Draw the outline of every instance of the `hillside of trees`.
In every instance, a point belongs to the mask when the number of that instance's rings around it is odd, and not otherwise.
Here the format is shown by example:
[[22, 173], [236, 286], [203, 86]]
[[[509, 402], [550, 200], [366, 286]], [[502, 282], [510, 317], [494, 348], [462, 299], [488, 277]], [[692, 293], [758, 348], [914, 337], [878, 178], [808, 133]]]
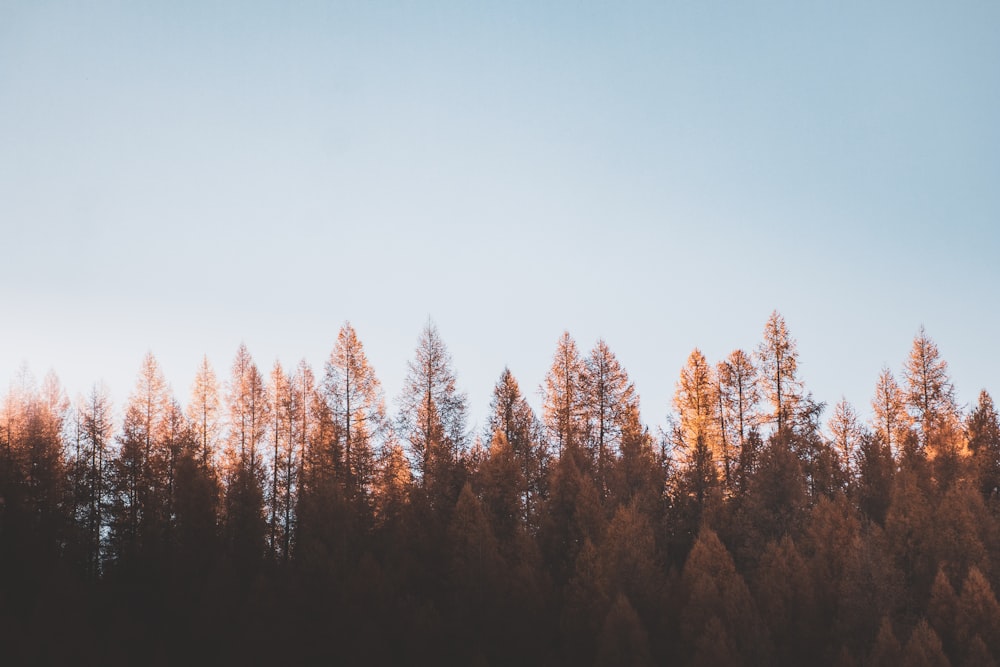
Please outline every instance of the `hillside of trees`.
[[185, 403], [173, 395], [154, 356], [146, 356], [127, 402], [115, 407], [101, 385], [71, 400], [52, 374], [38, 385], [26, 375], [15, 379], [0, 408], [0, 657], [5, 664], [133, 665], [137, 664], [786, 665], [995, 665], [1000, 653], [1000, 420], [987, 391], [971, 406], [958, 406], [946, 362], [922, 328], [899, 369], [873, 372], [870, 422], [844, 400], [829, 408], [812, 397], [799, 378], [797, 346], [780, 314], [771, 314], [759, 345], [712, 363], [696, 348], [679, 371], [670, 424], [651, 432], [644, 424], [630, 377], [603, 340], [584, 352], [567, 332], [559, 339], [542, 388], [542, 411], [536, 415], [514, 375], [504, 369], [495, 385], [486, 428], [471, 433], [450, 355], [436, 327], [429, 322], [419, 337], [402, 393], [389, 405], [355, 330], [345, 323], [323, 368], [259, 368], [244, 345], [224, 374], [203, 360]]

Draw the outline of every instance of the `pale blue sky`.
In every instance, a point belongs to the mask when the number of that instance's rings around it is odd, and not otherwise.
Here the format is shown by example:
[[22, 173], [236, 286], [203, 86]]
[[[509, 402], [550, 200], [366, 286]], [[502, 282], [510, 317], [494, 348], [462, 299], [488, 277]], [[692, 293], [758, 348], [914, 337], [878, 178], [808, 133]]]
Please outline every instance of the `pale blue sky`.
[[432, 315], [451, 350], [476, 423], [483, 421], [491, 387], [507, 363], [534, 402], [559, 334], [567, 328], [585, 351], [603, 336], [636, 381], [647, 423], [663, 424], [679, 369], [696, 344], [714, 362], [736, 347], [754, 348], [770, 311], [781, 310], [799, 344], [802, 377], [818, 398], [832, 404], [845, 394], [864, 414], [881, 365], [898, 370], [921, 323], [942, 348], [964, 403], [983, 387], [1000, 392], [998, 288], [1000, 279], [1000, 5], [993, 3], [770, 3], [657, 2], [651, 3], [45, 3], [0, 1], [0, 383], [10, 379], [24, 360], [38, 376], [53, 367], [73, 394], [104, 378], [120, 403], [128, 395], [143, 354], [153, 350], [182, 402], [203, 352], [224, 378], [241, 339], [263, 369], [304, 357], [320, 372], [342, 321], [352, 320], [391, 399], [397, 395], [420, 328]]

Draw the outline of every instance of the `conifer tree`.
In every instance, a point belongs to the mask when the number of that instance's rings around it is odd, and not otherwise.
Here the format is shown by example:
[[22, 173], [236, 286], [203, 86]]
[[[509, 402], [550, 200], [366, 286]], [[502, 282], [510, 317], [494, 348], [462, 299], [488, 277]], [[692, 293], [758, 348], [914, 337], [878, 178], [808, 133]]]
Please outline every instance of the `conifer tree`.
[[505, 368], [494, 387], [486, 430], [491, 440], [498, 433], [502, 433], [510, 447], [520, 471], [520, 476], [523, 486], [519, 491], [523, 519], [527, 522], [534, 522], [539, 500], [544, 495], [545, 475], [549, 459], [541, 432], [542, 427], [534, 412], [521, 392], [518, 383], [509, 369]]
[[409, 363], [400, 404], [399, 431], [409, 446], [411, 457], [421, 488], [427, 492], [430, 502], [439, 508], [453, 505], [460, 490], [461, 477], [458, 470], [458, 455], [465, 447], [467, 438], [466, 423], [466, 395], [457, 390], [451, 357], [435, 325], [429, 320], [419, 338], [414, 360]]
[[718, 427], [718, 392], [714, 370], [697, 347], [690, 354], [677, 382], [673, 402], [679, 423], [675, 435], [675, 445], [681, 453], [680, 457], [682, 461], [690, 461], [696, 456], [697, 447], [704, 447], [707, 451], [713, 466], [721, 467], [724, 461], [724, 453], [721, 448]]
[[890, 369], [884, 367], [880, 373], [871, 404], [873, 412], [872, 425], [894, 456], [898, 454], [909, 428], [910, 419], [906, 411], [905, 398]]
[[980, 489], [985, 497], [990, 497], [1000, 491], [1000, 420], [992, 398], [986, 390], [981, 390], [976, 405], [966, 420], [966, 429], [968, 440], [968, 448], [972, 454]]
[[337, 430], [345, 460], [345, 481], [350, 495], [366, 504], [370, 492], [374, 469], [376, 447], [387, 435], [388, 424], [381, 385], [369, 363], [362, 344], [350, 323], [344, 323], [338, 334], [337, 341], [326, 365], [323, 387], [324, 398], [337, 425]]
[[268, 492], [269, 554], [288, 559], [289, 534], [291, 530], [290, 519], [294, 473], [292, 466], [295, 449], [293, 428], [296, 420], [296, 408], [291, 379], [285, 372], [280, 363], [276, 362], [272, 370], [267, 388], [268, 392], [269, 430], [271, 467]]
[[264, 456], [268, 423], [268, 400], [263, 378], [245, 345], [241, 343], [234, 360], [228, 387], [227, 403], [229, 427], [226, 448], [226, 470], [225, 520], [227, 540], [233, 553], [239, 560], [238, 568], [245, 576], [264, 554], [266, 528], [263, 487], [265, 477]]
[[586, 442], [592, 459], [596, 461], [596, 471], [602, 496], [607, 494], [607, 468], [620, 447], [623, 427], [630, 411], [638, 408], [638, 399], [633, 385], [619, 362], [603, 340], [599, 340], [584, 363], [583, 386], [583, 397], [586, 413]]
[[196, 372], [187, 409], [187, 416], [193, 425], [200, 447], [203, 464], [215, 465], [222, 434], [222, 420], [218, 381], [206, 354]]
[[581, 446], [585, 431], [584, 377], [586, 371], [585, 366], [579, 355], [576, 344], [568, 332], [564, 332], [559, 339], [551, 367], [545, 377], [543, 388], [543, 420], [551, 441], [555, 446], [559, 456], [568, 447]]
[[941, 358], [937, 344], [927, 336], [926, 332], [922, 326], [913, 342], [909, 356], [906, 361], [904, 370], [906, 403], [911, 417], [920, 430], [922, 446], [934, 446], [935, 435], [940, 437], [940, 432], [949, 428], [957, 415], [958, 409], [955, 401], [954, 388], [949, 375], [947, 362]]
[[828, 425], [832, 438], [832, 446], [839, 456], [841, 464], [850, 477], [855, 457], [864, 432], [853, 406], [843, 398], [835, 406]]
[[784, 318], [774, 310], [765, 326], [763, 340], [757, 352], [759, 362], [760, 376], [764, 393], [771, 405], [771, 421], [775, 424], [777, 433], [783, 433], [785, 428], [793, 427], [799, 416], [799, 405], [802, 400], [802, 383], [797, 379], [798, 354], [796, 341], [790, 336]]
[[752, 430], [756, 427], [759, 419], [757, 405], [760, 399], [758, 373], [751, 357], [742, 350], [738, 349], [717, 365], [716, 373], [718, 387], [720, 434], [724, 456], [724, 479], [728, 489], [733, 488], [740, 457]]

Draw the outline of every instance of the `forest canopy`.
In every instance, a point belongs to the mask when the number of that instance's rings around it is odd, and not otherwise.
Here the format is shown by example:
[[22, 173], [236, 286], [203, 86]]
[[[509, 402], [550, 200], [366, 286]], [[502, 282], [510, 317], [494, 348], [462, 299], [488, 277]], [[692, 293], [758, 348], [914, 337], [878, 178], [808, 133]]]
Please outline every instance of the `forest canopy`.
[[26, 372], [14, 380], [0, 407], [0, 648], [12, 663], [132, 664], [221, 663], [837, 665], [990, 665], [1000, 656], [1000, 418], [985, 389], [971, 406], [959, 406], [947, 363], [922, 327], [899, 369], [873, 369], [872, 402], [860, 410], [843, 399], [830, 407], [813, 397], [800, 378], [797, 346], [781, 314], [769, 316], [759, 344], [711, 361], [697, 348], [680, 365], [669, 423], [652, 431], [641, 418], [637, 389], [605, 340], [583, 351], [567, 331], [557, 340], [537, 414], [511, 371], [501, 368], [482, 432], [469, 430], [467, 401], [441, 333], [429, 321], [418, 338], [401, 395], [389, 404], [355, 328], [345, 322], [323, 367], [260, 368], [245, 345], [237, 350], [230, 368], [218, 371], [204, 358], [184, 403], [173, 393], [154, 355], [146, 355], [125, 404], [116, 407], [102, 384], [71, 399], [52, 373], [38, 385]]

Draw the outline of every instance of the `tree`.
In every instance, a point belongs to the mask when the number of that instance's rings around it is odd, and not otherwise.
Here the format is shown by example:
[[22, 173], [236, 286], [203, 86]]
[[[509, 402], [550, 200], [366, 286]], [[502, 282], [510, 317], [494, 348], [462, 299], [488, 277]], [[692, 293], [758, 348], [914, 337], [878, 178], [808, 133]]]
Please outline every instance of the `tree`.
[[718, 364], [717, 369], [720, 429], [724, 456], [724, 477], [727, 487], [731, 490], [734, 485], [735, 469], [751, 431], [758, 423], [757, 405], [760, 399], [757, 370], [750, 356], [742, 350], [736, 349], [727, 358]]
[[1000, 491], [1000, 419], [991, 396], [986, 390], [982, 390], [979, 395], [976, 406], [969, 415], [966, 421], [966, 429], [969, 449], [972, 454], [981, 492], [988, 498]]
[[904, 650], [902, 663], [910, 667], [947, 667], [951, 664], [943, 651], [940, 639], [932, 628], [927, 624], [926, 620], [921, 619], [914, 630]]
[[834, 407], [833, 413], [829, 421], [829, 428], [832, 438], [832, 443], [835, 450], [840, 456], [842, 464], [850, 479], [852, 462], [856, 455], [864, 430], [853, 407], [846, 399], [842, 398]]
[[699, 638], [703, 636], [712, 618], [717, 618], [726, 634], [732, 641], [737, 653], [743, 657], [747, 664], [769, 664], [770, 642], [768, 634], [744, 580], [736, 569], [730, 554], [712, 529], [702, 528], [684, 566], [681, 578], [682, 599], [683, 603], [682, 635], [691, 653], [695, 651]]
[[895, 466], [889, 446], [884, 441], [881, 433], [877, 431], [873, 433], [865, 433], [861, 436], [857, 450], [857, 477], [856, 494], [858, 507], [871, 519], [883, 526], [890, 501], [893, 475]]
[[400, 404], [399, 430], [409, 446], [411, 457], [421, 488], [427, 492], [432, 504], [439, 508], [453, 505], [461, 488], [461, 480], [457, 470], [458, 454], [466, 446], [466, 395], [457, 390], [451, 357], [435, 325], [429, 320], [420, 335], [414, 360], [409, 363]]
[[229, 546], [239, 563], [238, 569], [245, 575], [263, 555], [266, 530], [263, 502], [263, 484], [265, 473], [263, 456], [268, 424], [268, 401], [263, 379], [245, 344], [241, 344], [233, 362], [227, 397], [229, 428], [226, 451], [227, 455], [225, 508], [226, 512], [226, 530]]
[[88, 570], [93, 577], [101, 573], [102, 557], [102, 532], [105, 522], [105, 514], [108, 501], [106, 486], [107, 470], [114, 429], [112, 404], [107, 387], [101, 384], [94, 385], [87, 397], [78, 406], [82, 424], [82, 439], [84, 444], [80, 452], [81, 490], [79, 496], [81, 504], [78, 520], [86, 536], [86, 547]]
[[769, 542], [761, 557], [753, 583], [754, 594], [762, 617], [768, 626], [774, 640], [776, 664], [807, 664], [814, 661], [820, 644], [817, 630], [820, 626], [816, 608], [815, 587], [806, 564], [790, 536], [786, 535], [778, 541]]
[[190, 398], [187, 408], [187, 415], [194, 427], [201, 450], [202, 462], [213, 465], [222, 434], [222, 423], [220, 412], [219, 388], [214, 370], [205, 355], [193, 381]]
[[169, 453], [165, 451], [167, 425], [166, 417], [170, 402], [167, 386], [158, 363], [150, 352], [143, 360], [135, 388], [126, 404], [124, 422], [118, 438], [118, 453], [112, 465], [112, 480], [113, 504], [112, 529], [117, 559], [130, 560], [133, 556], [155, 554], [164, 542], [168, 519], [168, 491], [165, 484]]
[[269, 435], [272, 447], [271, 456], [271, 476], [268, 496], [269, 504], [269, 554], [287, 560], [289, 551], [290, 517], [294, 479], [293, 463], [295, 458], [294, 426], [297, 412], [291, 380], [278, 361], [272, 369], [268, 386]]
[[802, 396], [802, 383], [797, 379], [798, 357], [797, 344], [789, 334], [784, 318], [774, 310], [765, 326], [763, 340], [758, 349], [759, 368], [764, 392], [772, 407], [771, 420], [776, 424], [776, 428], [779, 433], [783, 432], [784, 428], [792, 426], [798, 416], [798, 409]]
[[521, 393], [518, 383], [509, 369], [505, 368], [494, 388], [490, 406], [490, 414], [486, 429], [490, 438], [494, 438], [496, 433], [502, 433], [510, 447], [519, 469], [523, 486], [519, 491], [524, 522], [533, 523], [540, 498], [544, 496], [544, 483], [548, 459], [541, 432], [541, 425], [534, 412]]
[[331, 413], [338, 426], [337, 430], [345, 458], [345, 479], [349, 495], [366, 504], [374, 473], [375, 445], [387, 436], [388, 424], [381, 385], [369, 363], [362, 345], [350, 323], [345, 323], [339, 331], [336, 343], [327, 362], [323, 386], [324, 397]]
[[876, 384], [875, 394], [871, 404], [873, 412], [872, 425], [894, 456], [898, 453], [909, 429], [909, 417], [906, 411], [905, 398], [890, 369], [883, 367]]
[[719, 466], [725, 461], [718, 432], [718, 392], [714, 373], [701, 351], [696, 348], [691, 353], [676, 385], [673, 404], [679, 420], [679, 427], [676, 431], [675, 442], [685, 459], [690, 459], [695, 453], [697, 447], [704, 446], [709, 453], [713, 465]]
[[621, 365], [603, 340], [599, 340], [584, 363], [583, 386], [583, 398], [586, 409], [587, 431], [587, 446], [597, 464], [597, 477], [603, 497], [607, 492], [607, 474], [608, 462], [620, 448], [623, 427], [629, 411], [638, 408], [638, 400], [634, 387]]
[[876, 639], [868, 663], [872, 667], [895, 667], [902, 663], [902, 648], [893, 630], [891, 621], [887, 616], [883, 616]]
[[650, 652], [648, 635], [640, 619], [624, 594], [618, 593], [614, 603], [608, 613], [600, 633], [595, 665], [642, 667], [653, 664]]
[[919, 426], [921, 435], [921, 445], [930, 446], [938, 431], [947, 427], [950, 421], [956, 417], [958, 409], [955, 401], [954, 388], [949, 375], [947, 362], [941, 358], [938, 347], [921, 326], [911, 348], [904, 370], [906, 403], [913, 421]]
[[576, 344], [568, 332], [564, 332], [558, 342], [552, 364], [545, 377], [543, 389], [543, 420], [551, 440], [555, 443], [559, 456], [568, 447], [581, 445], [585, 429], [584, 377], [586, 370], [577, 350]]

